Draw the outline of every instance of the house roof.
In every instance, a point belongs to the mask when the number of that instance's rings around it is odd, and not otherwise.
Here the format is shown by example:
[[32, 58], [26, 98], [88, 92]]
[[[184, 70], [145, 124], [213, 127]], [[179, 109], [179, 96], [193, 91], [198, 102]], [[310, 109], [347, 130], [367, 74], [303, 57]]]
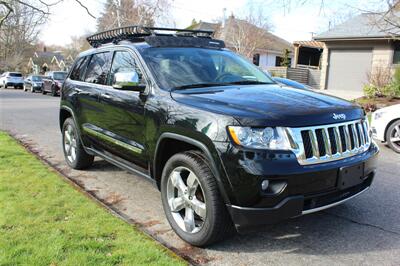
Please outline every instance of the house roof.
[[384, 39], [391, 38], [394, 36], [400, 36], [400, 29], [395, 27], [391, 26], [389, 21], [393, 19], [398, 20], [398, 16], [400, 16], [400, 12], [394, 11], [393, 13], [389, 13], [385, 16], [385, 20], [382, 13], [377, 14], [364, 13], [352, 18], [337, 26], [329, 30], [318, 35], [313, 38], [315, 40], [327, 41], [331, 40], [352, 39]]
[[298, 46], [305, 47], [313, 48], [322, 49], [324, 46], [323, 42], [315, 41], [297, 41], [293, 42], [293, 44]]
[[281, 53], [285, 49], [292, 51], [293, 47], [289, 42], [277, 36], [266, 30], [260, 28], [244, 20], [238, 19], [232, 16], [231, 16], [225, 21], [225, 25], [222, 29], [221, 23], [200, 22], [187, 28], [189, 29], [200, 30], [206, 30], [215, 31], [215, 32], [220, 30], [220, 38], [224, 40], [228, 47], [230, 46], [230, 38], [229, 32], [232, 32], [234, 27], [240, 24], [242, 25], [246, 25], [246, 27], [254, 27], [254, 28], [262, 31], [262, 37], [264, 41], [262, 45], [258, 49], [260, 50], [273, 51]]
[[215, 31], [220, 27], [220, 23], [213, 23], [200, 21], [199, 23], [190, 26], [186, 29], [195, 30], [200, 30], [211, 31]]

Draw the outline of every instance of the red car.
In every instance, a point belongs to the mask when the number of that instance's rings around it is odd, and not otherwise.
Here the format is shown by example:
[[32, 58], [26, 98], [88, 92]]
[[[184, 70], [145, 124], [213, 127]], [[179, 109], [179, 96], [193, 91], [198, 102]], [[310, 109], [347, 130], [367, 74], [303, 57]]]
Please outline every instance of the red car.
[[60, 94], [60, 90], [67, 75], [67, 72], [61, 71], [53, 71], [49, 72], [46, 72], [45, 76], [43, 77], [42, 92], [43, 94], [47, 94], [47, 92], [51, 93], [52, 96], [59, 96]]

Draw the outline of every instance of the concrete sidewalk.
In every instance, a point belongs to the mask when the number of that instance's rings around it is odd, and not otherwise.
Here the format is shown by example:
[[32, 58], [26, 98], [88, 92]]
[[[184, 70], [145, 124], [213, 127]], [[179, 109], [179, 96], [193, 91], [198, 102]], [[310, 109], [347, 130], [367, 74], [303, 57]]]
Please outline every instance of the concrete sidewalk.
[[361, 97], [365, 95], [364, 94], [363, 91], [359, 91], [343, 90], [319, 90], [317, 89], [314, 91], [318, 92], [334, 96], [347, 100], [353, 100]]

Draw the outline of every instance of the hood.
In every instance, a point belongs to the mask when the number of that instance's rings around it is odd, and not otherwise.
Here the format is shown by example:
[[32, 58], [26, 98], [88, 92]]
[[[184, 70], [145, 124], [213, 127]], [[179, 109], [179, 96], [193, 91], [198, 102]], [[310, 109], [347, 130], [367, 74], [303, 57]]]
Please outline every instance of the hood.
[[343, 122], [358, 119], [364, 116], [363, 110], [357, 105], [339, 98], [311, 91], [273, 85], [230, 86], [195, 89], [190, 89], [171, 92], [172, 98], [178, 102], [186, 105], [216, 113], [232, 116], [243, 126], [281, 126], [294, 127], [309, 126]]

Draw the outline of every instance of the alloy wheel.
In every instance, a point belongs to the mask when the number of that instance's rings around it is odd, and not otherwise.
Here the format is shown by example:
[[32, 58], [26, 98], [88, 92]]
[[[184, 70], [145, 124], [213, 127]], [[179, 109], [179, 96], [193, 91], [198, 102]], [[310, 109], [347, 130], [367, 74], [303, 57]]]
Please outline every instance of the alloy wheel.
[[396, 125], [390, 133], [390, 142], [399, 149], [400, 149], [400, 125]]
[[174, 169], [169, 176], [167, 186], [167, 198], [171, 213], [177, 225], [186, 233], [195, 233], [199, 231], [204, 224], [206, 217], [206, 203], [204, 193], [198, 178], [190, 169], [181, 166]]
[[74, 162], [76, 158], [77, 146], [77, 140], [75, 131], [71, 124], [66, 126], [64, 133], [64, 148], [66, 155], [67, 158], [70, 163], [72, 163]]

